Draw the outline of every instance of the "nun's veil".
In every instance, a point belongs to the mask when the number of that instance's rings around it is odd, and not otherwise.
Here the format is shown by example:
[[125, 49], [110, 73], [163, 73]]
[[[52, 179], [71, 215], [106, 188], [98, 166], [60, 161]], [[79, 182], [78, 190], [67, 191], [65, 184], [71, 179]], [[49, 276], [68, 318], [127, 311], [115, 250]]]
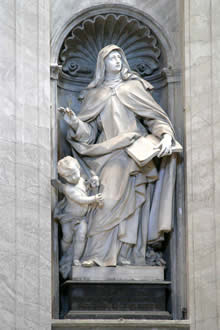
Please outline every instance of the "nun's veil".
[[128, 75], [132, 73], [138, 75], [134, 72], [132, 72], [126, 58], [123, 50], [119, 47], [115, 45], [108, 45], [101, 49], [98, 55], [97, 60], [96, 68], [94, 77], [92, 81], [88, 86], [87, 89], [98, 87], [104, 82], [105, 74], [105, 59], [111, 52], [116, 50], [117, 51], [121, 54], [122, 63], [122, 67], [121, 74], [123, 80], [124, 80], [128, 79]]
[[106, 46], [99, 51], [97, 59], [95, 74], [93, 79], [87, 87], [87, 88], [80, 93], [79, 99], [82, 100], [88, 90], [99, 87], [103, 84], [105, 77], [105, 59], [111, 52], [116, 50], [117, 51], [121, 54], [122, 65], [121, 76], [122, 80], [126, 80], [135, 79], [139, 80], [143, 85], [145, 89], [152, 90], [153, 86], [148, 82], [142, 79], [136, 72], [132, 71], [129, 65], [123, 50], [118, 46], [116, 45], [111, 44]]

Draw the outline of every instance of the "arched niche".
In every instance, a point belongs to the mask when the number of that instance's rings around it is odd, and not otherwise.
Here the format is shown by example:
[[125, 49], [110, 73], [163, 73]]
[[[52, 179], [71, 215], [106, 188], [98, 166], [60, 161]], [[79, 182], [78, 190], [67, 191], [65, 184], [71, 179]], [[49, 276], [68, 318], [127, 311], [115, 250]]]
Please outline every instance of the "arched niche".
[[[75, 16], [64, 25], [60, 29], [52, 38], [51, 69], [52, 115], [53, 113], [52, 131], [53, 157], [52, 172], [55, 177], [57, 159], [71, 153], [65, 141], [66, 126], [62, 120], [58, 120], [56, 110], [60, 106], [68, 106], [72, 108], [78, 113], [80, 108], [78, 98], [80, 91], [86, 87], [92, 78], [94, 72], [98, 51], [106, 45], [113, 43], [119, 45], [124, 50], [131, 68], [136, 71], [145, 79], [151, 82], [155, 88], [153, 96], [168, 113], [176, 129], [178, 139], [183, 143], [183, 126], [181, 92], [181, 72], [176, 55], [175, 45], [171, 43], [162, 26], [151, 17], [140, 12], [136, 9], [128, 6], [116, 5], [106, 5], [89, 8]], [[174, 231], [171, 235], [166, 252], [168, 269], [166, 273], [166, 279], [171, 281], [171, 289], [170, 310], [174, 318], [182, 318], [182, 310], [186, 307], [185, 282], [185, 242], [183, 176], [183, 162], [180, 158], [177, 173], [177, 180], [176, 197], [173, 217], [174, 225]], [[58, 295], [59, 280], [58, 273], [58, 232], [56, 224], [54, 224], [53, 237], [53, 269], [54, 289], [56, 293], [54, 303], [54, 313], [57, 314], [59, 302]]]

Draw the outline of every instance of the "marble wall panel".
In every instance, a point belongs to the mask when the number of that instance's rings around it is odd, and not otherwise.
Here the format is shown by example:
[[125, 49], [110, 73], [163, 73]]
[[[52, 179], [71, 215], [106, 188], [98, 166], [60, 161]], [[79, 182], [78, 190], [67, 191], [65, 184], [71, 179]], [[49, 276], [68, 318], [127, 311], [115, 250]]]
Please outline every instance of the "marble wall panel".
[[0, 273], [1, 285], [0, 310], [1, 328], [6, 330], [11, 329], [50, 329], [51, 315], [51, 218], [50, 197], [51, 193], [50, 180], [50, 81], [49, 73], [50, 59], [49, 36], [49, 2], [45, 0], [34, 1], [14, 0], [0, 2], [0, 27], [1, 31], [0, 68], [0, 92], [1, 108], [0, 133], [0, 188], [1, 198], [0, 207], [1, 217], [0, 246], [0, 256], [1, 264]]
[[218, 53], [220, 24], [219, 5], [218, 1], [212, 0], [199, 0], [191, 1], [185, 0], [185, 97], [186, 122], [187, 190], [187, 203], [189, 251], [189, 297], [190, 303], [189, 307], [193, 330], [204, 330], [209, 329], [218, 330], [220, 326], [219, 309], [219, 296], [220, 270], [219, 264], [220, 250], [219, 243], [220, 221], [217, 198], [219, 194], [218, 188], [219, 176], [219, 166], [218, 157], [220, 146], [218, 121], [219, 117], [219, 88], [220, 82]]
[[14, 34], [15, 28], [15, 14], [14, 1], [10, 1], [1, 3], [0, 18], [1, 44], [0, 51], [0, 95], [1, 109], [0, 132], [0, 154], [1, 164], [0, 195], [1, 196], [0, 205], [1, 230], [0, 235], [0, 288], [1, 292], [0, 299], [0, 317], [2, 325], [5, 329], [11, 329], [15, 321], [15, 275], [16, 266], [15, 249], [15, 214], [16, 210], [15, 201], [15, 141], [16, 137], [15, 130], [15, 38]]
[[215, 223], [215, 236], [216, 244], [215, 248], [216, 260], [216, 288], [217, 304], [216, 306], [218, 318], [218, 328], [220, 328], [220, 205], [219, 201], [220, 191], [220, 113], [219, 109], [220, 101], [220, 10], [219, 1], [213, 0], [211, 4], [212, 6], [212, 24], [211, 28], [212, 34], [212, 94], [213, 121], [213, 157], [214, 165], [213, 163], [214, 185], [214, 201]]

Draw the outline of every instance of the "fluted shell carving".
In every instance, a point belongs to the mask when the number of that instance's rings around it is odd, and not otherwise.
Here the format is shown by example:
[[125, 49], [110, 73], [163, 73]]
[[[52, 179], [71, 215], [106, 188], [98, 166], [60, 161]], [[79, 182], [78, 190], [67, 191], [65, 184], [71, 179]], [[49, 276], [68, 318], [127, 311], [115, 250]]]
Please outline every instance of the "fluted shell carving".
[[100, 15], [87, 19], [75, 27], [67, 37], [64, 42], [60, 55], [60, 64], [62, 64], [63, 78], [77, 82], [83, 85], [89, 83], [94, 74], [98, 52], [105, 46], [109, 44], [115, 44], [121, 47], [124, 51], [127, 59], [132, 70], [136, 71], [144, 78], [148, 79], [160, 71], [161, 56], [161, 52], [156, 38], [148, 27], [140, 22], [136, 19], [124, 15], [116, 14]]

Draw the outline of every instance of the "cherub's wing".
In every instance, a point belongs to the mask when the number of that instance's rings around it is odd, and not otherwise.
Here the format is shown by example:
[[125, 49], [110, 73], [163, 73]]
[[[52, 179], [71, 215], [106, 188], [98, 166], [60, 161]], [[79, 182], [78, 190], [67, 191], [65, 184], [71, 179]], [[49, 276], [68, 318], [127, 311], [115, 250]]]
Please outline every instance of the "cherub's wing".
[[60, 192], [63, 193], [63, 185], [61, 181], [57, 179], [52, 179], [51, 182], [52, 186]]

